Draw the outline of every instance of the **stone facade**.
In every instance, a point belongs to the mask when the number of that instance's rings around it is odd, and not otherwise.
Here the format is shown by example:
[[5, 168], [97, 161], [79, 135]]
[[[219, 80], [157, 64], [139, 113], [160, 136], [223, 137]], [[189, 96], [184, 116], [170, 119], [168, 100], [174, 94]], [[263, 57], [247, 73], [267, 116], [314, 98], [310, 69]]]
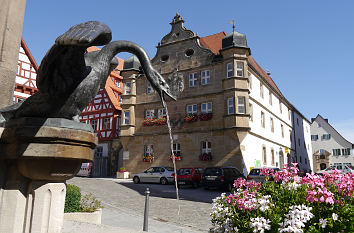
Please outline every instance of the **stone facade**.
[[[288, 136], [276, 136], [263, 128], [259, 128], [260, 116], [253, 114], [254, 108], [267, 109], [262, 101], [258, 99], [255, 86], [261, 83], [274, 94], [274, 102], [278, 98], [284, 109], [280, 114], [278, 108], [271, 107], [267, 111], [286, 126], [285, 131], [293, 137], [292, 120], [288, 117], [288, 111], [293, 111], [293, 107], [283, 96], [269, 76], [258, 66], [250, 55], [252, 51], [248, 48], [245, 35], [234, 31], [228, 35], [224, 32], [201, 38], [193, 32], [185, 28], [183, 18], [176, 14], [171, 23], [171, 32], [164, 36], [157, 47], [157, 52], [152, 61], [153, 65], [164, 77], [177, 97], [177, 101], [167, 100], [167, 104], [172, 127], [174, 144], [173, 150], [182, 159], [177, 161], [177, 168], [195, 166], [205, 167], [212, 166], [235, 166], [246, 175], [251, 167], [262, 166], [280, 166], [280, 162], [286, 163], [291, 161], [291, 157], [296, 155]], [[134, 68], [125, 66], [121, 74], [124, 78], [124, 83], [132, 87], [122, 95], [122, 109], [121, 140], [124, 152], [122, 157], [123, 165], [130, 173], [140, 172], [151, 166], [172, 166], [170, 141], [167, 127], [164, 122], [165, 117], [159, 97], [156, 92], [152, 91], [146, 78], [139, 74], [136, 64]], [[267, 146], [267, 150], [273, 149], [273, 154], [277, 153], [277, 158], [271, 163], [262, 160], [262, 143]], [[147, 155], [153, 155], [153, 159], [149, 162], [143, 162]], [[284, 152], [289, 154], [289, 159], [285, 158]], [[253, 80], [254, 88], [250, 84]]]

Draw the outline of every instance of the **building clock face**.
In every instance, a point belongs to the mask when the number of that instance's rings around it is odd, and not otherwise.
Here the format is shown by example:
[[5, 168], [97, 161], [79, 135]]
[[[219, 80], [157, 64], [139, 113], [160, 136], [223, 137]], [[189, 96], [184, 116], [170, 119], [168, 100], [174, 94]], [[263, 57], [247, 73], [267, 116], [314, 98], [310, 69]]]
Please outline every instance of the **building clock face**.
[[170, 87], [171, 91], [174, 95], [177, 95], [184, 90], [184, 78], [182, 73], [180, 73], [176, 70], [168, 76], [166, 81]]

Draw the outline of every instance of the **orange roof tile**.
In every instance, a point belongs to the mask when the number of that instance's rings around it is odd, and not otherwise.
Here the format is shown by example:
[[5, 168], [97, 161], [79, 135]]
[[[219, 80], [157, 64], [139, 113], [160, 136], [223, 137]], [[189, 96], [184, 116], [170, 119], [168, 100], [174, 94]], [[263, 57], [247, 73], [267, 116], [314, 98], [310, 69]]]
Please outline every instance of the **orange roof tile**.
[[[120, 106], [119, 102], [114, 93], [114, 90], [118, 90], [117, 89], [112, 79], [109, 77], [106, 82], [105, 86], [105, 90], [111, 102], [117, 110], [122, 110], [121, 106]], [[124, 60], [118, 57], [115, 58], [117, 58], [119, 63], [117, 67], [115, 68], [119, 70], [119, 71], [117, 71], [113, 70], [110, 75], [116, 78], [122, 79], [124, 78], [120, 75], [120, 70], [124, 69], [123, 68], [124, 62]], [[92, 47], [87, 48], [87, 52], [90, 52], [100, 50], [99, 48], [95, 46], [90, 46]]]
[[222, 38], [226, 36], [226, 33], [224, 32], [221, 32], [208, 36], [200, 38], [200, 44], [204, 47], [209, 49], [215, 54], [219, 54], [219, 51], [222, 47]]

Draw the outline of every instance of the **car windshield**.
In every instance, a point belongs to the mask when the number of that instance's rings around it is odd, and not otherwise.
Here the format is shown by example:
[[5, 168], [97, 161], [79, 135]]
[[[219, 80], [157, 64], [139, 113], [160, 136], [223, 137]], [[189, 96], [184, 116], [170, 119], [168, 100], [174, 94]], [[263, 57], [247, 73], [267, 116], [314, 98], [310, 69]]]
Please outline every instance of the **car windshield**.
[[250, 173], [248, 174], [253, 175], [259, 175], [261, 170], [259, 169], [252, 169]]
[[165, 167], [166, 170], [170, 171], [174, 171], [175, 170], [171, 167]]
[[324, 170], [327, 171], [334, 170], [336, 168], [333, 166], [331, 166], [326, 169]]
[[217, 176], [222, 174], [222, 170], [219, 168], [206, 168], [204, 172], [204, 175], [207, 176]]
[[193, 169], [189, 168], [182, 169], [184, 168], [180, 169], [179, 169], [177, 173], [179, 175], [188, 175], [192, 174], [192, 170]]

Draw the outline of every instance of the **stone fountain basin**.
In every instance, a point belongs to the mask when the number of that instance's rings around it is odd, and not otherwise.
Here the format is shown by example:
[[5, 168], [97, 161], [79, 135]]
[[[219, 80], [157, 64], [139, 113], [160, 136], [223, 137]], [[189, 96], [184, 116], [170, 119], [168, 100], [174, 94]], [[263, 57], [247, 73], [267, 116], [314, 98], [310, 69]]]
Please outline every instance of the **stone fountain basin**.
[[76, 175], [80, 168], [83, 162], [89, 162], [93, 160], [94, 150], [97, 144], [97, 140], [90, 125], [60, 118], [21, 118], [6, 122], [5, 126], [0, 131], [1, 136], [0, 139], [1, 147], [0, 156], [16, 163], [19, 171], [24, 176], [33, 180], [45, 180], [60, 181], [69, 179]]

